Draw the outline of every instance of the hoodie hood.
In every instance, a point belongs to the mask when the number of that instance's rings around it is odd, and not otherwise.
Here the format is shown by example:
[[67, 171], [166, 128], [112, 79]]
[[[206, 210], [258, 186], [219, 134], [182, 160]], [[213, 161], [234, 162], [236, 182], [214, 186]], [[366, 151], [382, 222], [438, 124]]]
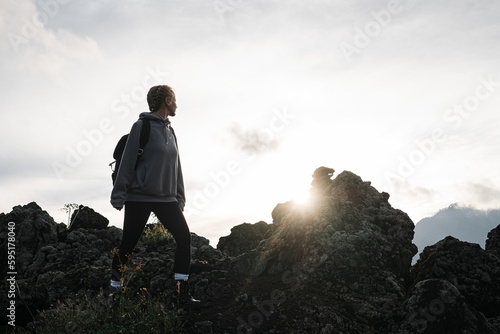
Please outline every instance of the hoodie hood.
[[164, 120], [161, 116], [148, 112], [143, 112], [139, 115], [139, 119], [147, 119], [155, 121], [159, 121], [163, 123], [168, 126], [168, 125], [172, 124], [171, 123], [169, 119]]

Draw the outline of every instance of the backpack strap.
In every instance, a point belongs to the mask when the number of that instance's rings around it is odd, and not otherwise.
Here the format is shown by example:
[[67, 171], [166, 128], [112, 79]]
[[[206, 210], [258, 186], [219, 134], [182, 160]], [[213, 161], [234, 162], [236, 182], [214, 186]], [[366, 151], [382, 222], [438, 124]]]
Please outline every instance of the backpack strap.
[[150, 133], [150, 120], [146, 118], [142, 119], [142, 121], [143, 124], [140, 135], [140, 142], [139, 153], [138, 151], [139, 156], [142, 155], [143, 151], [143, 150], [149, 139]]

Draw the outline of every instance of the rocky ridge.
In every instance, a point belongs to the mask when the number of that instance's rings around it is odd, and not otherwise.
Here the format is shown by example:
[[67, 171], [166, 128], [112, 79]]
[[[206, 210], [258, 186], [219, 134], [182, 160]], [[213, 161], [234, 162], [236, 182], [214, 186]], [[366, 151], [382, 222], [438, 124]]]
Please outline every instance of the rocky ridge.
[[[183, 333], [473, 333], [500, 333], [500, 261], [498, 253], [500, 225], [489, 233], [485, 251], [479, 246], [448, 237], [425, 249], [414, 267], [410, 263], [417, 250], [412, 242], [414, 225], [408, 215], [389, 204], [389, 194], [379, 191], [353, 173], [344, 171], [333, 179], [334, 169], [321, 167], [314, 172], [311, 193], [311, 204], [304, 206], [290, 202], [278, 204], [272, 212], [273, 223], [242, 224], [234, 227], [229, 236], [221, 238], [216, 249], [210, 246], [207, 239], [193, 234], [193, 258], [190, 282], [195, 296], [203, 300], [207, 308], [183, 314]], [[34, 332], [43, 321], [36, 313], [56, 306], [56, 301], [94, 296], [109, 282], [112, 250], [120, 244], [121, 230], [108, 224], [106, 219], [89, 208], [83, 207], [73, 214], [71, 228], [58, 224], [34, 202], [24, 206], [16, 206], [9, 214], [0, 214], [0, 260], [7, 262], [7, 223], [14, 222], [16, 227], [17, 281], [23, 302], [18, 304], [16, 323]], [[172, 273], [175, 242], [168, 238], [152, 241], [143, 237], [131, 258], [132, 262], [141, 265], [129, 282], [130, 290], [135, 291], [145, 288], [160, 300], [173, 288]], [[3, 268], [1, 288], [6, 291], [7, 268]], [[1, 305], [2, 319], [6, 319], [5, 305]]]

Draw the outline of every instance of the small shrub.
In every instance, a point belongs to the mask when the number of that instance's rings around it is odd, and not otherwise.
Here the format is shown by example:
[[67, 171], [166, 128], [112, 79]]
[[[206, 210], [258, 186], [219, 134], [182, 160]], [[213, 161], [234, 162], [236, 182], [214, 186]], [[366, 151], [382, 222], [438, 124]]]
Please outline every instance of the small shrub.
[[155, 248], [169, 244], [175, 242], [173, 237], [168, 231], [160, 222], [155, 222], [157, 223], [147, 224], [141, 239], [141, 244], [148, 246]]
[[94, 333], [98, 334], [133, 333], [178, 333], [182, 331], [183, 320], [178, 311], [166, 308], [163, 303], [154, 299], [144, 287], [133, 296], [124, 296], [119, 303], [110, 303], [110, 298], [102, 292], [95, 298], [86, 296], [76, 301], [59, 302], [53, 309], [43, 311], [40, 315], [43, 325], [38, 328], [38, 333]]
[[[121, 280], [121, 286], [123, 287], [122, 292], [126, 291], [131, 280], [136, 273], [142, 269], [142, 262], [137, 265], [130, 259], [130, 254], [126, 254], [127, 260], [127, 264], [120, 263], [119, 267], [119, 271], [121, 275], [120, 282]], [[114, 248], [111, 252], [113, 254], [119, 257], [119, 252], [118, 248]]]

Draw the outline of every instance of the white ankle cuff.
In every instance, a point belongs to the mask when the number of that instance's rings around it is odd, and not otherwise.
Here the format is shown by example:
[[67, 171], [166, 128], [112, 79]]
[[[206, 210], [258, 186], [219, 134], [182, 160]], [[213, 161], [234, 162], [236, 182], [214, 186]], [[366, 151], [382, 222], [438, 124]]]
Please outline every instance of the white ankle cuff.
[[121, 286], [121, 281], [118, 281], [111, 279], [110, 285], [114, 288], [120, 288]]
[[179, 280], [186, 281], [188, 280], [188, 276], [190, 275], [187, 274], [175, 273], [174, 278], [175, 280]]

